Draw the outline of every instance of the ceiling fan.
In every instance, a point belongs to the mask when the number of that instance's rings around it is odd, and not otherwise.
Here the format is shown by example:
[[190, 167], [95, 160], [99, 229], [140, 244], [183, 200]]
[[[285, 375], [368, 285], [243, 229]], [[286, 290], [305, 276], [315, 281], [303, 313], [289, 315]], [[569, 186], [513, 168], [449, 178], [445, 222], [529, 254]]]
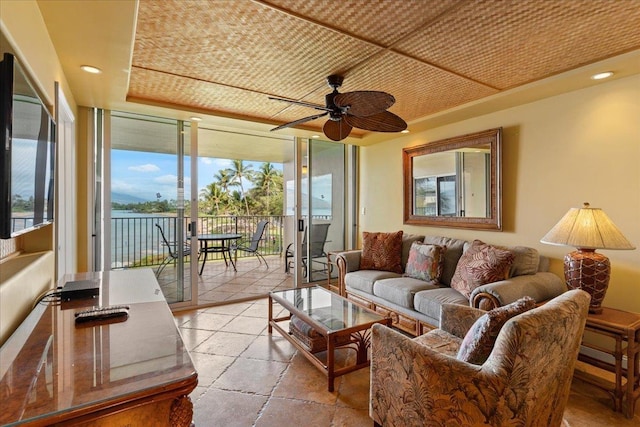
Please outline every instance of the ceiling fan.
[[319, 110], [324, 112], [286, 123], [272, 129], [274, 131], [294, 126], [328, 115], [330, 119], [323, 125], [323, 132], [331, 140], [340, 141], [349, 135], [353, 127], [378, 132], [399, 132], [407, 128], [407, 124], [403, 119], [387, 110], [395, 103], [395, 98], [388, 93], [377, 91], [357, 91], [341, 93], [336, 90], [343, 84], [343, 77], [339, 75], [331, 75], [327, 77], [327, 83], [334, 91], [325, 96], [325, 106], [286, 98], [269, 97], [269, 99], [291, 103]]

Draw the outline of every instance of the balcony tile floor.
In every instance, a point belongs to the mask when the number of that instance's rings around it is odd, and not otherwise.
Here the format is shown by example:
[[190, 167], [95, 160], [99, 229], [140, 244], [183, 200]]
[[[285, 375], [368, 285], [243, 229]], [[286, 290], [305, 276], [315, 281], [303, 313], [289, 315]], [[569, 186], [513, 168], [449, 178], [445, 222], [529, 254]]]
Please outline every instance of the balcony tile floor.
[[[202, 275], [198, 275], [198, 299], [200, 305], [211, 305], [259, 298], [265, 296], [271, 291], [279, 289], [285, 289], [293, 287], [293, 276], [284, 272], [284, 257], [277, 256], [266, 256], [268, 268], [255, 257], [244, 257], [237, 259], [235, 272], [230, 265], [226, 265], [223, 260], [207, 261]], [[176, 268], [172, 265], [168, 265], [163, 271], [158, 280], [168, 301], [173, 302], [178, 301], [178, 292], [176, 288]], [[184, 268], [189, 269], [188, 262]]]
[[[297, 352], [293, 346], [276, 332], [270, 337], [267, 332], [267, 293], [272, 290], [290, 288], [293, 284], [292, 276], [284, 273], [283, 257], [267, 257], [268, 269], [254, 258], [243, 258], [238, 261], [236, 273], [222, 262], [207, 262], [203, 275], [199, 277], [199, 296], [201, 303], [210, 304], [210, 307], [175, 313], [175, 318], [198, 371], [199, 383], [191, 395], [194, 406], [194, 419], [196, 426], [239, 426], [279, 427], [285, 425], [322, 427], [323, 426], [371, 426], [372, 422], [368, 414], [369, 372], [366, 368], [335, 379], [335, 392], [328, 392], [326, 377]], [[636, 408], [636, 416], [630, 420], [611, 409], [611, 401], [607, 394], [599, 389], [576, 379], [572, 384], [571, 395], [565, 413], [565, 427], [612, 426], [640, 426], [640, 404]], [[347, 349], [337, 357], [344, 363], [352, 356]], [[171, 292], [170, 283], [165, 292]]]

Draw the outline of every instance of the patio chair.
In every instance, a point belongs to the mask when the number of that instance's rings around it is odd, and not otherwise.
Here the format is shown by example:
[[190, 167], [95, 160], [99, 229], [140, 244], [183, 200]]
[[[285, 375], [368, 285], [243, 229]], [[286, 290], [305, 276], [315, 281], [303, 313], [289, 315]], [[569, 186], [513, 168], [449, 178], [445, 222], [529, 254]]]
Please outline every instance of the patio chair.
[[[312, 261], [316, 258], [327, 257], [324, 248], [327, 241], [328, 229], [331, 224], [328, 223], [324, 224], [312, 224], [310, 234], [311, 244], [309, 256]], [[302, 255], [301, 260], [303, 268], [303, 276], [307, 277], [307, 233], [306, 227], [302, 244]], [[293, 243], [292, 243], [287, 246], [285, 257], [285, 272], [288, 273], [293, 266], [294, 250], [292, 249]]]
[[231, 249], [235, 252], [235, 257], [237, 260], [237, 251], [241, 251], [253, 254], [257, 257], [260, 262], [264, 261], [264, 263], [268, 269], [268, 265], [265, 258], [259, 251], [259, 242], [263, 239], [263, 235], [269, 222], [265, 220], [261, 220], [258, 224], [255, 231], [247, 245], [241, 241]]
[[[178, 259], [178, 248], [175, 242], [169, 242], [164, 233], [163, 229], [159, 224], [155, 224], [159, 231], [164, 244], [167, 248], [169, 253], [167, 257], [165, 258], [156, 272], [156, 277], [159, 277], [161, 273], [164, 269], [169, 263]], [[183, 257], [185, 258], [191, 255], [191, 246], [187, 243], [183, 243]]]

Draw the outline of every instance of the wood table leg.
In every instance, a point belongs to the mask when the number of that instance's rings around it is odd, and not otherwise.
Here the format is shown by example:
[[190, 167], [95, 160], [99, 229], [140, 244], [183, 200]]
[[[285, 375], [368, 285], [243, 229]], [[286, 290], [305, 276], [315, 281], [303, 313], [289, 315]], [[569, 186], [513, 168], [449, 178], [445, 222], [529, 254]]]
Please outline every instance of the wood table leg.
[[329, 393], [334, 391], [334, 378], [335, 362], [335, 334], [327, 334], [327, 366], [328, 388]]
[[182, 396], [175, 399], [172, 404], [170, 410], [170, 426], [174, 427], [188, 427], [192, 425], [193, 415], [193, 406], [192, 402], [188, 396]]

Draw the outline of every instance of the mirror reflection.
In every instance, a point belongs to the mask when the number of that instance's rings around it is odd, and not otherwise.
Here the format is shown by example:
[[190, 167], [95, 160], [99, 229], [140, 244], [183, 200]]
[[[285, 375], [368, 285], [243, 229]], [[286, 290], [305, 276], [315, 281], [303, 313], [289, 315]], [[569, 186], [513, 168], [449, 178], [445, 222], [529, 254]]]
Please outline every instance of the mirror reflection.
[[490, 216], [490, 181], [488, 175], [491, 163], [490, 154], [490, 146], [486, 144], [472, 149], [466, 148], [413, 157], [412, 174], [414, 189], [414, 215], [425, 216], [442, 216], [479, 217], [486, 218]]
[[493, 229], [501, 230], [500, 213], [500, 170], [501, 128], [486, 131], [404, 149], [405, 209], [405, 223], [410, 224], [435, 225], [451, 227]]

